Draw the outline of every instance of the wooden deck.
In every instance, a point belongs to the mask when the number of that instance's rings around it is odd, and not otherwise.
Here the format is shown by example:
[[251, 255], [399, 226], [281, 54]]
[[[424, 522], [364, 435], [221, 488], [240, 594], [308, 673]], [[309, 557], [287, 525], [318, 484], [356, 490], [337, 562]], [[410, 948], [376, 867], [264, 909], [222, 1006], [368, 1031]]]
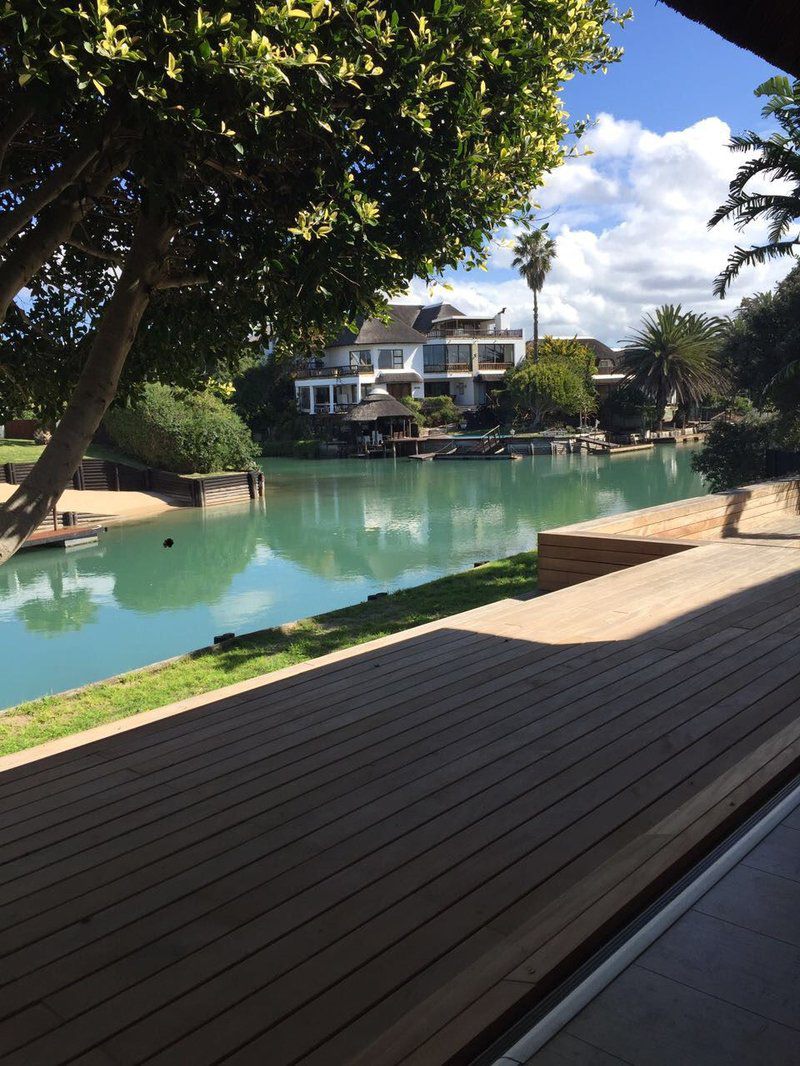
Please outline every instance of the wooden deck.
[[528, 602], [509, 600], [84, 735], [0, 760], [0, 954], [0, 1056], [5, 1066], [225, 1063], [324, 1066], [431, 1066], [468, 1059], [678, 868], [793, 768], [800, 757], [800, 554], [783, 546], [718, 542], [652, 561]]

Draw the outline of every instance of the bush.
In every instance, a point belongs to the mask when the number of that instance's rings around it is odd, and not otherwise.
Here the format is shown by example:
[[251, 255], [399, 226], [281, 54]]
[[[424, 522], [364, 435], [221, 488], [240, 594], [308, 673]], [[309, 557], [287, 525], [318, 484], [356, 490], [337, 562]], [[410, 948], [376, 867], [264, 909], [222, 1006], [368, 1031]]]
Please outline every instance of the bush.
[[135, 400], [125, 406], [110, 409], [105, 418], [105, 426], [114, 444], [122, 451], [150, 466], [179, 473], [204, 473], [252, 468], [259, 452], [246, 426], [239, 416], [219, 398], [209, 393], [183, 394], [163, 385], [151, 384], [146, 386]]
[[414, 397], [406, 396], [401, 399], [401, 403], [411, 411], [418, 426], [423, 427], [426, 423], [426, 419], [422, 411], [422, 402]]
[[458, 421], [460, 416], [459, 411], [450, 395], [428, 397], [421, 401], [421, 411], [428, 425], [439, 426]]
[[702, 474], [714, 491], [724, 491], [763, 480], [767, 475], [767, 449], [770, 445], [774, 430], [774, 420], [766, 418], [749, 418], [736, 423], [718, 422], [712, 426], [702, 451], [693, 457], [692, 463], [693, 469]]

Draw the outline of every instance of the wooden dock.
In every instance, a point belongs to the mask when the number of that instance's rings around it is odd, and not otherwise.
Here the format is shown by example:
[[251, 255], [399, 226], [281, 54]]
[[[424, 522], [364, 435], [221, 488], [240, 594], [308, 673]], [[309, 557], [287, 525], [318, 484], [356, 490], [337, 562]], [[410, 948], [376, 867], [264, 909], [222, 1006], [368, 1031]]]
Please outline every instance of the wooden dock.
[[507, 600], [0, 761], [0, 954], [0, 1056], [5, 1066], [214, 1063], [325, 1066], [436, 1066], [468, 1060], [796, 767], [800, 754], [800, 553], [766, 539], [760, 543], [708, 543], [528, 601]]
[[66, 526], [53, 530], [41, 529], [31, 534], [22, 545], [18, 551], [32, 550], [47, 547], [61, 547], [68, 548], [97, 543], [100, 534], [106, 532], [106, 525], [82, 525], [80, 526]]

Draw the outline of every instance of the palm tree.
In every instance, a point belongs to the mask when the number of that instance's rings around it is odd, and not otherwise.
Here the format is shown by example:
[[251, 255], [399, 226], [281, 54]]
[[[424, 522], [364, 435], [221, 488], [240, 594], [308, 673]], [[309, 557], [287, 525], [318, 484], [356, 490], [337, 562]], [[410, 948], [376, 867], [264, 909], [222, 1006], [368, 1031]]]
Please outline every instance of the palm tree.
[[719, 390], [724, 385], [724, 375], [716, 356], [726, 327], [722, 319], [692, 312], [683, 312], [680, 305], [665, 305], [643, 319], [642, 328], [623, 344], [623, 359], [622, 368], [626, 375], [625, 381], [641, 391], [656, 407], [659, 426], [663, 425], [665, 408], [673, 399], [682, 404], [698, 403], [707, 395]]
[[551, 268], [556, 254], [556, 243], [547, 233], [548, 223], [524, 233], [517, 240], [514, 247], [513, 267], [517, 269], [533, 293], [533, 356], [535, 362], [538, 358], [538, 295]]
[[[781, 129], [766, 139], [751, 131], [733, 138], [729, 147], [734, 151], [758, 154], [743, 164], [730, 184], [728, 199], [716, 211], [709, 223], [710, 228], [727, 219], [732, 220], [737, 230], [741, 230], [754, 220], [761, 220], [769, 224], [767, 244], [747, 248], [736, 247], [725, 268], [715, 281], [714, 293], [722, 297], [743, 266], [758, 264], [784, 256], [795, 256], [800, 248], [800, 235], [786, 237], [791, 227], [800, 222], [800, 80], [791, 81], [786, 76], [777, 76], [756, 88], [755, 95], [769, 97], [762, 111], [762, 116], [776, 118]], [[780, 193], [753, 193], [747, 191], [748, 182], [757, 177], [781, 181], [784, 187]]]

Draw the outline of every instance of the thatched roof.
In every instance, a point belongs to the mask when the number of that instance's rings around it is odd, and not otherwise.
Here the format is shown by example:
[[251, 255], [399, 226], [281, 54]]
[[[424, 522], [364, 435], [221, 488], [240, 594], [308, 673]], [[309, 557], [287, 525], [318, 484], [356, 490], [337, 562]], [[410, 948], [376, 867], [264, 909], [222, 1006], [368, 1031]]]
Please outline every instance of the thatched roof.
[[693, 20], [701, 23], [732, 42], [796, 77], [800, 77], [800, 7], [797, 0], [665, 0], [668, 6]]
[[409, 409], [382, 389], [376, 388], [373, 392], [354, 407], [350, 411], [345, 417], [344, 421], [361, 422], [373, 422], [379, 419], [409, 419], [413, 417]]

